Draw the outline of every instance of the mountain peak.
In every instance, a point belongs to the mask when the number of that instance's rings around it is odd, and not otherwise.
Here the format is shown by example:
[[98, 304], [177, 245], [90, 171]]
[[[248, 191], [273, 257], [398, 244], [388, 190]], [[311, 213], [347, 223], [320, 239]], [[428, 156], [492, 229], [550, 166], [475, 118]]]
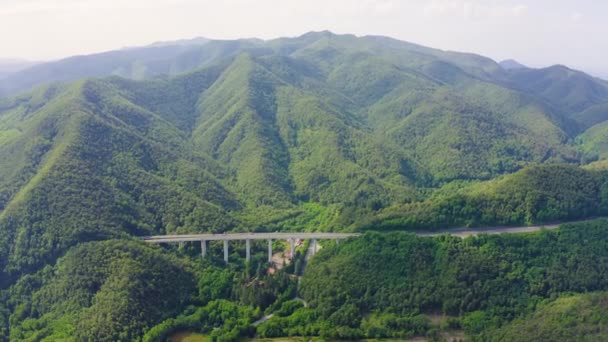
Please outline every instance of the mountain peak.
[[320, 31], [310, 31], [301, 35], [300, 37], [322, 37], [335, 36], [336, 34], [328, 30], [324, 30]]
[[155, 47], [176, 46], [200, 45], [203, 45], [207, 43], [213, 39], [211, 39], [203, 37], [196, 37], [194, 38], [188, 39], [184, 39], [168, 41], [158, 41], [153, 43], [146, 46], [144, 47]]
[[508, 71], [509, 70], [513, 70], [524, 69], [529, 68], [513, 59], [508, 59], [500, 62], [499, 63], [500, 66], [504, 69]]

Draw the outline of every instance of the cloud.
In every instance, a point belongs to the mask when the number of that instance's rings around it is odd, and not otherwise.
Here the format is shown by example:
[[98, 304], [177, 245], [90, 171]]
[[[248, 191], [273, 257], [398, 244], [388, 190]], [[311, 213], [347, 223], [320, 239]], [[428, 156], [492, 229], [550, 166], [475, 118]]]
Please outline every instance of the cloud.
[[17, 15], [32, 14], [44, 12], [59, 12], [82, 11], [134, 9], [145, 9], [171, 7], [186, 3], [189, 0], [131, 0], [127, 1], [113, 0], [100, 1], [98, 0], [57, 0], [53, 1], [45, 0], [22, 0], [18, 1], [9, 1], [0, 5], [0, 16]]
[[431, 0], [424, 8], [423, 12], [427, 15], [432, 16], [440, 15], [443, 16], [460, 16], [460, 17], [481, 19], [488, 18], [513, 17], [518, 17], [526, 14], [528, 10], [528, 6], [523, 4], [509, 5], [503, 5], [494, 1], [468, 0]]
[[570, 15], [570, 20], [575, 23], [576, 23], [580, 22], [583, 18], [584, 16], [583, 14], [578, 12], [575, 12]]

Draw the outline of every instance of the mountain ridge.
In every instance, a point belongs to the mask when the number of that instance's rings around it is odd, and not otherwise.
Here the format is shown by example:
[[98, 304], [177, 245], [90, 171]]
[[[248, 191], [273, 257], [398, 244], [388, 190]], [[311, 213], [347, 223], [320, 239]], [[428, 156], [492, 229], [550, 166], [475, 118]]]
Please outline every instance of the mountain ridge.
[[[604, 271], [593, 267], [597, 252], [571, 243], [588, 244], [601, 249], [605, 220], [575, 224], [564, 230], [514, 237], [481, 237], [462, 241], [454, 237], [422, 238], [403, 232], [369, 232], [338, 247], [328, 240], [305, 272], [301, 288], [311, 308], [291, 300], [299, 288], [293, 274], [301, 273], [306, 247], [299, 247], [291, 264], [268, 275], [266, 245], [252, 244], [251, 262], [245, 262], [245, 243], [231, 242], [228, 267], [219, 256], [222, 245], [209, 243], [207, 259], [201, 260], [200, 245], [153, 247], [137, 238], [147, 235], [271, 231], [429, 231], [448, 227], [538, 224], [608, 215], [608, 89], [603, 81], [564, 67], [507, 71], [494, 61], [478, 55], [437, 50], [384, 37], [361, 37], [316, 31], [299, 37], [270, 40], [209, 41], [195, 46], [163, 46], [96, 55], [58, 62], [61, 68], [51, 72], [43, 65], [25, 72], [35, 76], [14, 87], [45, 83], [0, 102], [0, 340], [163, 340], [173, 332], [193, 328], [230, 341], [254, 332], [249, 324], [264, 311], [278, 314], [256, 330], [263, 336], [312, 335], [330, 338], [405, 337], [436, 331], [423, 314], [439, 310], [455, 316], [446, 324], [471, 329], [496, 326], [532, 311], [531, 305], [565, 291], [605, 290]], [[376, 257], [403, 259], [407, 263], [380, 263], [386, 268], [388, 291], [378, 290]], [[565, 278], [560, 262], [576, 271], [581, 264], [589, 270], [588, 278], [571, 271]], [[324, 266], [337, 263], [355, 271], [347, 276]], [[404, 296], [395, 312], [393, 296]], [[280, 241], [274, 241], [274, 251], [285, 250]], [[504, 321], [479, 323], [485, 316]], [[442, 297], [430, 280], [440, 281]], [[549, 291], [566, 278], [570, 284]], [[44, 83], [60, 75], [63, 81]], [[368, 243], [380, 248], [358, 248]]]
[[[356, 230], [383, 217], [394, 222], [447, 185], [462, 182], [484, 182], [536, 164], [578, 163], [605, 155], [597, 138], [574, 139], [581, 133], [582, 117], [602, 123], [603, 85], [571, 69], [524, 70], [513, 76], [490, 59], [475, 55], [441, 51], [382, 37], [361, 37], [315, 32], [291, 39], [285, 38], [263, 42], [211, 41], [195, 48], [203, 65], [186, 73], [134, 80], [113, 76], [47, 85], [18, 96], [0, 101], [0, 155], [6, 160], [0, 167], [0, 228], [5, 234], [4, 245], [15, 239], [16, 244], [5, 251], [3, 269], [14, 275], [39, 266], [77, 241], [129, 235], [209, 231], [287, 229], [292, 225], [308, 229]], [[583, 99], [571, 105], [585, 110], [578, 116], [557, 109], [564, 97], [556, 98], [544, 79], [555, 80], [555, 84], [576, 85], [565, 90]], [[92, 202], [78, 201], [77, 188], [89, 189], [99, 197], [99, 209]], [[29, 253], [27, 246], [45, 250], [41, 245], [64, 239], [61, 247], [38, 254]], [[72, 207], [100, 217], [84, 225]], [[521, 87], [522, 80], [538, 76], [538, 82]], [[572, 177], [569, 172], [554, 177]]]

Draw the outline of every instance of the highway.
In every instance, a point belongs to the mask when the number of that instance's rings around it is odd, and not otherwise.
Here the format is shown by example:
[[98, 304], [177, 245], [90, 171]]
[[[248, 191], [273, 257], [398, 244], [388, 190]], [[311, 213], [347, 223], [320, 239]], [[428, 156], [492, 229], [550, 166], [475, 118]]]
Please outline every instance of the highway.
[[215, 234], [194, 234], [172, 235], [144, 236], [142, 239], [147, 242], [154, 243], [168, 243], [177, 242], [200, 241], [223, 241], [246, 240], [272, 240], [311, 239], [343, 239], [360, 236], [362, 234], [350, 233], [325, 233], [321, 232], [317, 233], [301, 233], [277, 232], [272, 233], [237, 233]]
[[[223, 241], [246, 240], [284, 240], [299, 239], [303, 240], [310, 239], [335, 239], [337, 240], [360, 236], [362, 234], [356, 233], [333, 233], [317, 232], [309, 233], [287, 232], [269, 232], [259, 233], [248, 232], [244, 233], [208, 234], [159, 235], [157, 236], [147, 236], [141, 237], [143, 240], [152, 243], [166, 243], [177, 242], [200, 241]], [[598, 217], [590, 219], [544, 225], [509, 227], [491, 227], [469, 228], [456, 228], [433, 231], [418, 231], [414, 232], [416, 235], [430, 237], [447, 234], [464, 238], [470, 236], [482, 234], [506, 234], [529, 233], [546, 229], [550, 230], [559, 228], [560, 224], [569, 223], [587, 222], [598, 219]]]
[[559, 228], [561, 225], [571, 223], [580, 223], [592, 221], [606, 217], [593, 217], [591, 218], [571, 221], [542, 224], [530, 226], [523, 226], [511, 227], [507, 226], [491, 227], [465, 228], [458, 228], [444, 229], [436, 231], [419, 231], [413, 232], [419, 236], [427, 236], [432, 237], [447, 234], [464, 238], [470, 236], [482, 234], [514, 234], [536, 232], [544, 229], [549, 230], [553, 230]]
[[557, 224], [551, 225], [524, 226], [518, 227], [502, 227], [480, 228], [464, 228], [448, 229], [430, 232], [415, 232], [415, 235], [432, 237], [447, 234], [454, 236], [465, 238], [465, 237], [483, 234], [513, 234], [535, 232], [544, 229], [553, 230], [551, 229], [556, 229], [561, 225]]

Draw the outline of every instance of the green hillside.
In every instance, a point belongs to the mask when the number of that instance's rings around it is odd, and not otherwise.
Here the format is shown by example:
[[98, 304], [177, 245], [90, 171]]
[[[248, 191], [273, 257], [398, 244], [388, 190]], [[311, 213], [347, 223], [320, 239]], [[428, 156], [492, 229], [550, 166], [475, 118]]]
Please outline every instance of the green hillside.
[[[78, 82], [64, 89], [40, 89], [24, 103], [15, 102], [2, 116], [2, 127], [7, 131], [14, 131], [0, 148], [3, 159], [2, 177], [3, 209], [0, 216], [1, 265], [6, 275], [16, 275], [31, 272], [64, 253], [67, 248], [84, 241], [168, 232], [193, 231], [221, 231], [235, 227], [237, 223], [228, 212], [240, 206], [238, 200], [220, 184], [216, 177], [212, 175], [213, 167], [187, 153], [188, 145], [180, 132], [162, 118], [129, 102], [107, 83], [94, 81]], [[39, 96], [46, 96], [45, 104], [38, 108], [33, 107]], [[2, 282], [10, 281], [11, 277], [3, 276]]]
[[366, 229], [398, 230], [402, 229], [417, 230], [447, 227], [510, 225], [529, 225], [558, 220], [563, 221], [574, 220], [592, 216], [603, 216], [608, 214], [608, 201], [606, 169], [585, 169], [573, 166], [559, 165], [538, 165], [527, 167], [517, 172], [490, 181], [460, 184], [455, 183], [440, 189], [423, 201], [398, 205], [381, 210], [372, 221], [363, 223], [360, 227]]
[[[157, 249], [126, 240], [150, 234], [243, 231], [311, 231], [428, 230], [467, 226], [517, 225], [581, 219], [608, 214], [605, 119], [606, 83], [565, 67], [506, 70], [484, 56], [438, 50], [379, 36], [337, 35], [326, 31], [273, 40], [204, 41], [157, 45], [44, 63], [0, 81], [0, 94], [20, 94], [0, 99], [0, 299], [0, 341], [10, 336], [12, 340], [125, 340], [143, 338], [161, 340], [180, 327], [231, 340], [252, 333], [248, 323], [263, 310], [280, 311], [287, 318], [299, 304], [285, 301], [294, 296], [295, 286], [289, 273], [299, 273], [303, 261], [275, 277], [263, 274], [267, 266], [263, 252], [251, 265], [238, 265], [223, 274], [211, 265], [190, 260], [201, 252], [192, 247]], [[313, 304], [328, 299], [328, 308], [301, 312], [301, 320], [314, 323], [306, 334], [345, 338], [422, 334], [434, 329], [421, 314], [433, 309], [460, 316], [497, 307], [508, 313], [493, 313], [509, 321], [525, 311], [507, 311], [565, 291], [606, 290], [601, 283], [539, 284], [533, 261], [549, 269], [561, 260], [514, 259], [508, 271], [517, 271], [524, 296], [515, 298], [504, 283], [476, 278], [477, 270], [495, 269], [498, 261], [475, 244], [526, 243], [536, 240], [426, 240], [400, 233], [365, 235], [365, 239], [321, 253], [303, 280], [302, 292]], [[371, 283], [361, 285], [355, 294], [369, 301], [347, 303], [341, 293], [334, 302], [305, 278], [324, 276], [324, 262], [355, 269], [377, 255], [352, 256], [353, 250], [381, 243], [389, 236], [406, 251], [400, 270], [387, 269], [389, 293], [375, 294]], [[447, 286], [465, 278], [436, 279], [439, 265], [453, 273], [455, 266], [438, 254], [453, 247], [470, 271], [470, 280], [485, 290], [497, 285], [501, 297], [469, 298], [463, 286], [455, 293], [413, 286], [401, 271], [413, 272], [414, 285], [434, 280]], [[188, 288], [183, 298], [172, 291], [170, 279], [157, 274], [156, 260], [187, 286], [198, 283], [199, 292]], [[403, 326], [402, 335], [369, 332], [389, 322]], [[329, 306], [338, 312], [327, 327], [319, 319], [329, 319]], [[540, 234], [548, 245], [562, 235]], [[346, 285], [329, 281], [318, 285], [338, 289]], [[408, 263], [413, 254], [428, 271]], [[396, 300], [404, 304], [393, 311], [385, 304]], [[230, 312], [238, 318], [226, 321], [221, 312]], [[71, 284], [74, 273], [88, 279]], [[292, 328], [287, 327], [266, 326], [282, 333]], [[166, 295], [176, 306], [157, 300]], [[148, 294], [158, 308], [147, 306]], [[352, 318], [361, 325], [342, 324]], [[590, 235], [603, 228], [590, 226]], [[377, 316], [364, 316], [378, 307]], [[380, 258], [394, 254], [390, 247]]]
[[[580, 299], [560, 299], [550, 304], [543, 304], [562, 294], [604, 290], [608, 287], [606, 275], [606, 219], [592, 222], [566, 225], [559, 230], [517, 235], [485, 235], [463, 239], [452, 237], [424, 238], [400, 232], [386, 234], [368, 233], [359, 238], [323, 249], [312, 261], [306, 270], [299, 289], [301, 296], [308, 302], [308, 307], [298, 309], [290, 315], [270, 320], [257, 328], [258, 333], [267, 337], [292, 336], [321, 336], [328, 339], [401, 338], [424, 335], [439, 337], [442, 330], [463, 329], [470, 339], [488, 340], [486, 333], [516, 318], [515, 322], [495, 334], [495, 340], [536, 340], [559, 340], [570, 341], [586, 335], [587, 339], [603, 336], [605, 297], [585, 296]], [[439, 326], [431, 320], [430, 316], [444, 316], [444, 321]], [[549, 330], [561, 324], [553, 333]]]
[[[560, 107], [571, 115], [582, 112], [587, 109], [595, 105], [608, 103], [608, 86], [605, 82], [581, 72], [573, 70], [561, 65], [558, 65], [547, 68], [539, 69], [528, 69], [528, 68], [513, 70], [509, 72], [509, 78], [511, 82], [521, 89], [530, 91], [551, 103]], [[586, 120], [581, 123], [586, 125]]]
[[[273, 276], [263, 275], [259, 266], [265, 262], [265, 248], [254, 247], [252, 266], [248, 267], [236, 259], [231, 266], [214, 266], [214, 257], [201, 264], [197, 249], [164, 249], [135, 241], [113, 240], [85, 243], [71, 249], [53, 265], [23, 277], [2, 294], [0, 309], [0, 337], [14, 341], [103, 341], [126, 340], [163, 341], [174, 332], [185, 331], [201, 332], [221, 341], [236, 341], [240, 337], [258, 334], [263, 337], [314, 336], [330, 339], [440, 337], [447, 333], [466, 334], [468, 338], [483, 340], [521, 339], [517, 332], [528, 332], [524, 337], [559, 338], [567, 341], [579, 338], [593, 339], [602, 335], [604, 297], [600, 294], [570, 296], [574, 293], [607, 290], [606, 219], [590, 222], [564, 225], [559, 230], [517, 235], [487, 235], [463, 239], [453, 237], [421, 238], [408, 233], [367, 233], [362, 237], [341, 243], [323, 243], [324, 247], [308, 266], [298, 286], [295, 278], [282, 271]], [[276, 314], [270, 320], [255, 327], [251, 325], [263, 312]], [[307, 304], [293, 299], [297, 287], [300, 296]], [[212, 254], [220, 255], [219, 246], [211, 245]], [[235, 246], [234, 255], [243, 253], [242, 246]], [[286, 272], [297, 272], [293, 267]]]
[[9, 340], [42, 341], [55, 341], [61, 339], [77, 341], [99, 341], [132, 340], [140, 336], [155, 323], [180, 312], [196, 292], [195, 271], [191, 263], [168, 255], [159, 249], [146, 246], [141, 242], [111, 241], [82, 244], [66, 253], [55, 265], [35, 274], [24, 277], [9, 291], [10, 298], [7, 304], [15, 307], [12, 318], [13, 324]]
[[608, 332], [606, 328], [608, 321], [606, 314], [608, 307], [608, 295], [604, 292], [566, 296], [540, 306], [536, 311], [501, 328], [484, 335], [482, 340], [489, 341], [597, 341], [608, 340]]
[[[527, 94], [504, 87], [492, 80], [504, 77], [502, 69], [481, 56], [447, 52], [377, 37], [358, 37], [319, 32], [292, 39], [205, 44], [209, 66], [176, 77], [137, 81], [113, 77], [46, 86], [0, 102], [0, 209], [1, 266], [11, 279], [40, 268], [78, 242], [125, 236], [170, 232], [283, 229], [355, 229], [369, 223], [382, 227], [433, 228], [478, 224], [515, 224], [584, 217], [604, 213], [598, 196], [601, 180], [548, 168], [548, 177], [557, 183], [574, 176], [578, 188], [568, 193], [554, 193], [551, 184], [507, 185], [488, 190], [488, 195], [444, 194], [449, 182], [486, 180], [517, 170], [531, 163], [579, 162], [579, 154], [570, 145], [573, 122]], [[229, 58], [215, 52], [219, 44], [235, 55], [243, 45], [265, 46]], [[524, 197], [533, 207], [522, 208]], [[579, 202], [577, 191], [589, 201]], [[454, 214], [434, 214], [447, 209]]]

